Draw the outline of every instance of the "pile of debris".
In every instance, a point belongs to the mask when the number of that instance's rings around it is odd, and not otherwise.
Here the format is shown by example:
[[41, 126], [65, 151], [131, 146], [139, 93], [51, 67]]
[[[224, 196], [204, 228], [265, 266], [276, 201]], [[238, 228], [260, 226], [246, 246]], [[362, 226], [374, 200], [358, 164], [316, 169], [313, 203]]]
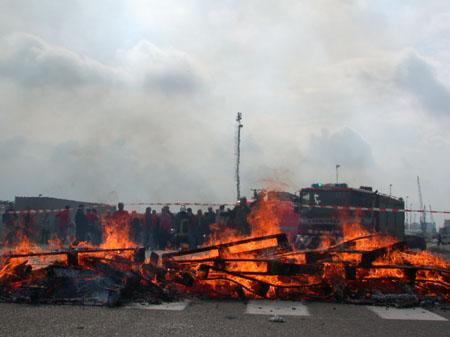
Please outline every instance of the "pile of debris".
[[[129, 301], [151, 303], [158, 303], [175, 299], [175, 294], [172, 295], [167, 291], [146, 278], [140, 271], [145, 261], [145, 248], [89, 249], [75, 249], [46, 252], [17, 254], [11, 254], [2, 256], [4, 264], [0, 270], [0, 300], [9, 302], [22, 303], [73, 304], [114, 306]], [[42, 265], [47, 260], [48, 265]]]
[[209, 298], [257, 298], [332, 301], [354, 303], [406, 306], [433, 302], [450, 303], [450, 263], [427, 252], [409, 251], [404, 243], [378, 233], [369, 233], [360, 227], [348, 232], [337, 245], [323, 237], [322, 246], [314, 250], [294, 250], [283, 233], [244, 237], [232, 237], [226, 242], [214, 242], [206, 246], [192, 250], [156, 253], [151, 251], [147, 258], [145, 249], [141, 247], [73, 247], [65, 250], [11, 253], [0, 256], [0, 300], [11, 302], [42, 303], [67, 303], [91, 305], [118, 305], [125, 302], [157, 303], [177, 299], [181, 296], [199, 296]]
[[[423, 301], [450, 302], [450, 264], [445, 261], [426, 252], [417, 252], [407, 251], [404, 243], [390, 240], [377, 234], [360, 236], [325, 249], [294, 251], [290, 246], [284, 234], [275, 234], [210, 246], [188, 251], [162, 254], [159, 258], [153, 257], [154, 262], [159, 261], [166, 280], [169, 274], [179, 286], [179, 291], [208, 297], [227, 298], [276, 298], [290, 300], [297, 300], [301, 299], [368, 304], [391, 304], [399, 306], [415, 305]], [[385, 246], [382, 242], [391, 242]]]

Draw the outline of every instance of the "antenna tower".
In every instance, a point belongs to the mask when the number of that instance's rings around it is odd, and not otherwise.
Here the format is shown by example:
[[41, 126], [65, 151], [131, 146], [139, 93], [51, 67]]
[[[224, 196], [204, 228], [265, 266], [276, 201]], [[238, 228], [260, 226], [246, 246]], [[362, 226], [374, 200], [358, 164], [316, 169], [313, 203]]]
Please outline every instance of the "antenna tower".
[[243, 126], [241, 122], [242, 118], [242, 113], [238, 112], [237, 115], [236, 119], [237, 125], [237, 130], [236, 151], [236, 170], [235, 172], [236, 182], [237, 200], [241, 199], [240, 198], [240, 150], [241, 130]]

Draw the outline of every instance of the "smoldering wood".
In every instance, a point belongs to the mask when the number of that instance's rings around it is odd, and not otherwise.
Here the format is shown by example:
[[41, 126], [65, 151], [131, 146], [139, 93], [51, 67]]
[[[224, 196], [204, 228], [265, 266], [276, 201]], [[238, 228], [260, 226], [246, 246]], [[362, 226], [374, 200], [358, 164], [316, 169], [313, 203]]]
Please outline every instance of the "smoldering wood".
[[[373, 235], [348, 240], [325, 249], [294, 251], [283, 233], [240, 240], [183, 251], [164, 253], [152, 252], [146, 261], [144, 248], [92, 249], [74, 248], [62, 251], [22, 254], [10, 254], [2, 257], [8, 272], [0, 278], [0, 301], [35, 303], [55, 303], [114, 306], [131, 301], [142, 303], [156, 303], [178, 299], [185, 294], [193, 294], [205, 296], [228, 296], [244, 299], [248, 297], [321, 300], [365, 304], [406, 306], [424, 301], [449, 301], [448, 295], [450, 287], [450, 270], [433, 266], [402, 264], [382, 264], [379, 259], [390, 253], [406, 249], [404, 243], [400, 242], [373, 249], [355, 249], [357, 240], [370, 239]], [[67, 255], [67, 263], [55, 262], [44, 268], [36, 269], [25, 260], [35, 257], [44, 257], [53, 255]], [[350, 261], [341, 258], [342, 254], [353, 254], [356, 258]], [[398, 270], [385, 276], [375, 271]], [[16, 265], [10, 264], [16, 259], [25, 259]], [[431, 300], [429, 294], [436, 294]], [[373, 277], [371, 273], [382, 276]]]

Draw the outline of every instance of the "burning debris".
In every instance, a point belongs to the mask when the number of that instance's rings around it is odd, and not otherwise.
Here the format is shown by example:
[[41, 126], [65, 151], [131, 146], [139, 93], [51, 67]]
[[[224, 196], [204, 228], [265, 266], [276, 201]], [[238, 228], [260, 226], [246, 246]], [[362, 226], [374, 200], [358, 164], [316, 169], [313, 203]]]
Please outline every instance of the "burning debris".
[[279, 234], [232, 242], [181, 253], [171, 253], [162, 255], [163, 265], [173, 273], [186, 273], [194, 280], [193, 284], [181, 285], [180, 291], [209, 297], [228, 298], [276, 298], [290, 300], [297, 300], [301, 299], [358, 303], [387, 304], [418, 304], [421, 300], [432, 298], [438, 301], [450, 301], [450, 264], [425, 252], [418, 253], [404, 250], [404, 243], [397, 242], [386, 245], [374, 245], [375, 241], [382, 242], [383, 238], [376, 234], [358, 237], [324, 249], [305, 251], [293, 251], [287, 243], [284, 234]]
[[[129, 297], [134, 298], [145, 297], [147, 302], [155, 303], [167, 297], [164, 291], [145, 278], [139, 270], [145, 260], [145, 248], [122, 248], [120, 249], [71, 249], [63, 251], [59, 251], [25, 254], [13, 254], [2, 257], [7, 262], [0, 271], [0, 299], [6, 301], [32, 303], [44, 303], [102, 305], [112, 306], [121, 303]], [[50, 259], [54, 261], [42, 268], [36, 265], [36, 261], [43, 262]], [[133, 293], [139, 291], [139, 296]]]
[[419, 252], [408, 250], [404, 242], [382, 234], [370, 232], [358, 224], [342, 224], [343, 237], [337, 241], [323, 233], [319, 248], [301, 250], [293, 248], [286, 235], [279, 230], [281, 205], [273, 201], [261, 202], [249, 215], [251, 234], [245, 235], [229, 230], [223, 230], [223, 236], [211, 238], [204, 246], [189, 250], [153, 252], [147, 257], [145, 248], [137, 246], [128, 237], [122, 223], [110, 223], [105, 234], [105, 241], [97, 247], [79, 244], [70, 248], [51, 251], [37, 251], [23, 242], [12, 251], [0, 257], [0, 300], [5, 301], [35, 303], [71, 303], [91, 305], [118, 305], [127, 301], [150, 302], [169, 301], [180, 296], [199, 296], [207, 298], [266, 298], [270, 299], [335, 301], [340, 302], [405, 306], [419, 304], [423, 301], [450, 302], [450, 263], [425, 251]]
[[159, 303], [163, 300], [170, 300], [175, 298], [175, 294], [170, 294], [167, 289], [147, 278], [145, 273], [141, 271], [145, 263], [145, 248], [139, 246], [130, 239], [129, 223], [127, 215], [123, 210], [103, 220], [103, 242], [96, 247], [90, 243], [76, 240], [70, 247], [65, 248], [61, 241], [56, 239], [48, 243], [53, 250], [42, 250], [40, 246], [33, 243], [19, 230], [15, 239], [16, 243], [10, 251], [0, 256], [0, 300], [12, 302], [99, 305], [115, 306], [130, 300], [151, 303]]

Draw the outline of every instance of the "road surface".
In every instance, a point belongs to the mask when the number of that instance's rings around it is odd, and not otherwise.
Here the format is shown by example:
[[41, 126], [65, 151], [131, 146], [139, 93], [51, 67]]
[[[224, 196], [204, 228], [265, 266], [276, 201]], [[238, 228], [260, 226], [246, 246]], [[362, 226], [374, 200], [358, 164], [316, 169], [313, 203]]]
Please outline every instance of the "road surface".
[[[450, 311], [417, 308], [411, 309], [401, 309], [325, 303], [310, 303], [275, 301], [250, 301], [246, 303], [235, 301], [207, 301], [193, 300], [189, 302], [183, 302], [157, 306], [134, 305], [128, 307], [112, 308], [69, 306], [36, 306], [13, 304], [0, 304], [0, 336], [183, 336], [258, 336], [331, 336], [335, 337], [346, 336], [375, 336], [405, 336], [409, 337], [422, 336], [432, 337], [450, 336]], [[273, 322], [269, 319], [277, 313], [285, 322]]]

